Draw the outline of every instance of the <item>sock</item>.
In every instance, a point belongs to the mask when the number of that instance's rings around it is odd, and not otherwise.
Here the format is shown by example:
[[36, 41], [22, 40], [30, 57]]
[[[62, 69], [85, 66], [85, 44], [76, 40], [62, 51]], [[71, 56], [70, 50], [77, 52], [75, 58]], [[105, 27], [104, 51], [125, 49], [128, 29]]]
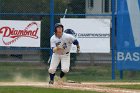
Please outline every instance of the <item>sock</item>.
[[61, 71], [60, 76], [60, 78], [63, 78], [65, 74], [63, 71]]
[[50, 75], [50, 80], [54, 81], [55, 72], [54, 74], [49, 73]]

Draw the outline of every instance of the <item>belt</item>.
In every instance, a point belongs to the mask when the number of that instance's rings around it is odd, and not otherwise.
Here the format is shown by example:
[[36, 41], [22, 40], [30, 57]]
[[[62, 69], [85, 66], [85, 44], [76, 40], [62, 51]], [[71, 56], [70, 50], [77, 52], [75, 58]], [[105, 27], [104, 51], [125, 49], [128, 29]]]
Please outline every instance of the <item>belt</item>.
[[[69, 54], [69, 52], [64, 53], [67, 54]], [[53, 53], [55, 53], [54, 51]], [[64, 55], [63, 53], [62, 55]]]
[[69, 52], [66, 52], [66, 54], [69, 54]]

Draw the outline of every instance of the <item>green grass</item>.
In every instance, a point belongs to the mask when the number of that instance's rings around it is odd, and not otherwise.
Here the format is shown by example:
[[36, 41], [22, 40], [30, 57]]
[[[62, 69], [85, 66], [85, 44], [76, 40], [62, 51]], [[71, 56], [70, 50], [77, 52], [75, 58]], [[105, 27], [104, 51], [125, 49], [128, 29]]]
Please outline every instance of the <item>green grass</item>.
[[0, 93], [98, 93], [100, 92], [88, 91], [72, 90], [62, 89], [57, 89], [45, 88], [31, 87], [27, 87], [23, 86], [25, 87], [17, 86], [19, 87], [14, 86], [10, 87], [12, 86], [8, 86], [4, 87], [6, 86], [1, 86], [0, 89]]
[[2, 67], [7, 66], [27, 66], [25, 67], [30, 66], [34, 65], [35, 64], [28, 62], [0, 62], [0, 66], [4, 66]]
[[[119, 71], [116, 71], [116, 80], [112, 80], [111, 75], [112, 77], [111, 72], [111, 65], [104, 65], [106, 66], [100, 65], [102, 66], [95, 66], [89, 67], [82, 69], [74, 69], [70, 72], [69, 73], [67, 76], [68, 79], [77, 80], [75, 81], [84, 82], [140, 82], [140, 73], [139, 71], [124, 71], [124, 78], [121, 80], [119, 77]], [[132, 73], [134, 72], [134, 74]]]
[[94, 67], [89, 67], [82, 69], [74, 69], [70, 72], [69, 73], [67, 77], [69, 79], [75, 80], [80, 82], [85, 81], [87, 82], [94, 81], [92, 82], [96, 81], [107, 80], [111, 80], [111, 77], [110, 68], [108, 68], [104, 67], [103, 65], [101, 70], [101, 66], [92, 66]]
[[108, 85], [105, 87], [118, 88], [129, 89], [133, 89], [140, 90], [140, 85]]
[[[119, 79], [119, 71], [116, 71], [116, 79], [115, 81], [111, 79], [111, 65], [100, 65], [96, 66], [84, 67], [76, 66], [79, 68], [72, 68], [68, 74], [66, 76], [68, 80], [73, 80], [79, 82], [140, 82], [140, 72], [138, 71], [133, 72], [135, 73], [128, 71], [124, 71], [124, 79], [122, 80]], [[32, 63], [26, 63], [22, 62], [24, 63], [0, 63], [0, 82], [5, 82], [19, 81], [32, 81], [45, 82], [47, 81], [48, 73], [48, 66], [46, 64], [42, 65], [40, 65]], [[61, 70], [57, 71], [56, 75], [59, 75], [60, 71]]]

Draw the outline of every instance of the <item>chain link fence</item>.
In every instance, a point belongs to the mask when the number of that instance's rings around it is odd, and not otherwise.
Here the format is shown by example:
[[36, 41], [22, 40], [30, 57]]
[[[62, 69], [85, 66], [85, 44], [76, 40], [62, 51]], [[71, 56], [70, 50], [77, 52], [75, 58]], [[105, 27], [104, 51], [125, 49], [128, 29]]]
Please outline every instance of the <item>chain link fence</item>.
[[[23, 82], [27, 77], [30, 82], [30, 80], [35, 81], [46, 81], [48, 76], [47, 72], [48, 66], [49, 66], [48, 61], [50, 54], [50, 41], [51, 33], [53, 33], [53, 29], [50, 24], [60, 22], [60, 18], [96, 18], [96, 19], [103, 18], [112, 19], [111, 14], [111, 0], [54, 0], [54, 12], [52, 15], [51, 13], [53, 9], [52, 5], [51, 0], [0, 0], [0, 19], [3, 20], [22, 20], [41, 21], [41, 47], [39, 48], [17, 47], [4, 47], [0, 46], [0, 73], [1, 73], [0, 77], [0, 81], [9, 81], [13, 80], [14, 81], [20, 81], [21, 77]], [[111, 51], [110, 49], [110, 53], [82, 53], [78, 54], [72, 53], [71, 56], [71, 70], [67, 78], [70, 79], [78, 81], [92, 81], [96, 80], [98, 81], [111, 80], [111, 66], [112, 58]], [[52, 22], [51, 17], [55, 18], [54, 19], [54, 22]], [[94, 44], [91, 43], [91, 47], [94, 47]], [[67, 9], [67, 13], [65, 13], [66, 11]], [[111, 27], [110, 30], [111, 32]], [[19, 64], [22, 63], [24, 64]]]
[[[36, 49], [25, 48], [23, 49], [14, 48], [14, 50], [10, 47], [1, 47], [2, 51], [1, 52], [1, 58], [3, 62], [5, 59], [5, 57], [7, 61], [33, 61], [31, 62], [38, 61], [46, 62], [48, 58], [49, 54], [49, 50], [41, 49], [42, 48], [48, 48], [50, 47], [49, 43], [50, 35], [50, 1], [48, 0], [47, 1], [43, 0], [37, 1], [39, 0], [34, 1], [34, 0], [29, 1], [23, 0], [16, 1], [16, 0], [7, 1], [9, 0], [0, 0], [0, 12], [1, 14], [0, 19], [3, 20], [40, 20], [41, 22], [41, 48], [36, 50]], [[99, 0], [54, 0], [54, 23], [60, 22], [60, 18], [64, 18], [62, 17], [69, 18], [89, 18], [87, 17], [96, 18], [105, 18], [107, 17], [102, 15], [105, 14], [110, 14], [111, 12], [111, 0], [103, 0], [105, 1]], [[88, 59], [86, 60], [90, 62], [86, 62], [84, 63], [89, 63], [94, 64], [92, 63], [97, 63], [100, 61], [104, 62], [103, 61], [111, 63], [111, 55], [109, 54], [97, 54], [91, 53], [93, 54], [80, 54], [79, 57], [77, 57], [78, 62], [83, 61], [81, 60], [86, 61], [82, 59]], [[67, 14], [65, 14], [65, 10], [67, 9]], [[97, 16], [95, 16], [95, 15], [97, 14], [101, 14]], [[110, 57], [104, 57], [108, 55]], [[102, 59], [100, 59], [100, 56], [102, 56]], [[72, 58], [72, 59], [76, 59], [77, 58]], [[84, 58], [82, 57], [87, 56]], [[74, 55], [76, 54], [71, 54]], [[98, 62], [95, 61], [97, 60]], [[99, 55], [99, 59], [98, 57]]]
[[[46, 81], [47, 73], [48, 65], [49, 67], [48, 61], [50, 54], [50, 41], [51, 33], [53, 33], [51, 26], [50, 27], [51, 22], [55, 24], [55, 23], [60, 22], [60, 18], [107, 18], [111, 19], [111, 0], [58, 0], [54, 0], [54, 11], [53, 15], [51, 14], [51, 10], [53, 9], [52, 5], [51, 0], [11, 0], [12, 1], [6, 0], [0, 0], [0, 19], [3, 20], [26, 20], [37, 21], [41, 21], [41, 46], [40, 48], [18, 47], [0, 47], [0, 60], [1, 64], [0, 75], [0, 81], [22, 81], [26, 80], [35, 81]], [[97, 69], [93, 69], [92, 67], [90, 71], [88, 70], [89, 66], [95, 66], [97, 64], [110, 64], [111, 62], [111, 54], [109, 53], [82, 53], [78, 54], [72, 53], [71, 56], [71, 71], [73, 71], [68, 74], [68, 79], [78, 80], [79, 79], [75, 77], [75, 73], [82, 75], [82, 71], [83, 71], [85, 66], [85, 75], [88, 73], [91, 73], [89, 77], [83, 75], [83, 79], [79, 81], [86, 80], [91, 80], [92, 82], [92, 77], [97, 73]], [[108, 75], [111, 70], [110, 68], [111, 64], [108, 68], [109, 72], [105, 71]], [[55, 18], [54, 19], [54, 22], [52, 22], [51, 17]], [[94, 44], [90, 46], [94, 48]], [[111, 80], [111, 72], [110, 74], [110, 78]], [[86, 78], [90, 78], [91, 79], [86, 79]], [[94, 67], [97, 68], [99, 67]]]

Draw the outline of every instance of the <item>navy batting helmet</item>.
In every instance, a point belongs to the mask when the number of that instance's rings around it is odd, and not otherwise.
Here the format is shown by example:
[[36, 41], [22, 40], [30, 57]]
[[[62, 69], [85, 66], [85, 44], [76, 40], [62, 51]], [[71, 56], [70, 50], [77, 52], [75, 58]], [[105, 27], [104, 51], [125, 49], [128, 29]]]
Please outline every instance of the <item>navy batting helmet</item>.
[[66, 29], [64, 32], [68, 34], [70, 34], [74, 36], [75, 38], [76, 36], [76, 32], [75, 34], [74, 30], [70, 29]]
[[60, 23], [56, 23], [55, 26], [55, 33], [56, 31], [57, 26], [58, 27], [62, 27], [62, 30], [64, 28], [62, 24]]

